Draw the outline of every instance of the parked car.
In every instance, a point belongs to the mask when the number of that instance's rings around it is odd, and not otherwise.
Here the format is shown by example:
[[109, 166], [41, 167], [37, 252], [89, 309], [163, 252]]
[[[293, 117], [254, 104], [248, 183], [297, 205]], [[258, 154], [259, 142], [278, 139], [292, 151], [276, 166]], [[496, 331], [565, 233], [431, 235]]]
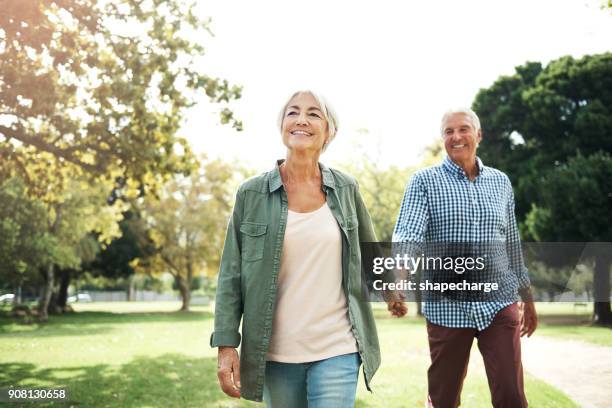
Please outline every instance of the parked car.
[[13, 302], [16, 295], [8, 293], [10, 294], [8, 294], [0, 295], [0, 303], [4, 304], [8, 304]]
[[81, 302], [92, 302], [92, 300], [91, 296], [87, 293], [80, 293], [75, 295], [67, 297], [67, 301], [68, 303]]

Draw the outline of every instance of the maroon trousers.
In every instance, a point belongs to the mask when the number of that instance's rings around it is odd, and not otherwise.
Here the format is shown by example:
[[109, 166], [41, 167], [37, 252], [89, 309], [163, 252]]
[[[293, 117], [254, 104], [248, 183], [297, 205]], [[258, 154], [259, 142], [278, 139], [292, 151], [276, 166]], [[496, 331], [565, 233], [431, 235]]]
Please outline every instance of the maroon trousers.
[[477, 338], [478, 346], [483, 358], [492, 398], [492, 405], [496, 408], [521, 408], [529, 406], [524, 393], [520, 341], [520, 321], [518, 304], [514, 303], [498, 312], [489, 326], [481, 332], [471, 328], [448, 328], [427, 322], [428, 338], [432, 363], [428, 370], [428, 391], [431, 404], [436, 408], [454, 408], [460, 406], [460, 396], [464, 379], [467, 373], [470, 352], [474, 337]]

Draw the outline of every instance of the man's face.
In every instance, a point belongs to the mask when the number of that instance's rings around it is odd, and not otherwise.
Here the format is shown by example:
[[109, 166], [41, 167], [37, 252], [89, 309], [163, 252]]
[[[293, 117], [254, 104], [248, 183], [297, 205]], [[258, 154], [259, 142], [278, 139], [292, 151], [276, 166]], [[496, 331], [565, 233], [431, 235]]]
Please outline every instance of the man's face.
[[475, 162], [476, 154], [476, 150], [481, 139], [481, 130], [476, 131], [470, 116], [462, 113], [455, 113], [448, 117], [443, 127], [443, 133], [445, 149], [450, 159], [457, 164], [469, 164]]

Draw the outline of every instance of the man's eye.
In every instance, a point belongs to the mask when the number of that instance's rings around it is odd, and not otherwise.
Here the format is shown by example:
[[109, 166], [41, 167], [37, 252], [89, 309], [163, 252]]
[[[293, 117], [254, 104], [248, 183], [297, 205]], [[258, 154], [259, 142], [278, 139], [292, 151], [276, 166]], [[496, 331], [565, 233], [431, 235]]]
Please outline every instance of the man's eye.
[[315, 113], [311, 113], [308, 115], [319, 118], [321, 117], [317, 114]]
[[291, 111], [287, 113], [287, 117], [288, 116], [296, 115], [298, 113], [294, 111]]

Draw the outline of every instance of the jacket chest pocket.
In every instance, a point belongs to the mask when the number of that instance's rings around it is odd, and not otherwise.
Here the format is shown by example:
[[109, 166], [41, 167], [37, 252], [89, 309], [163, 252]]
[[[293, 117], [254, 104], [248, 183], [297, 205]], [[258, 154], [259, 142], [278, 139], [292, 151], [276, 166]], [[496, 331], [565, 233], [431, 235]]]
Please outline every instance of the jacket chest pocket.
[[265, 240], [267, 229], [267, 224], [248, 222], [243, 222], [240, 227], [240, 230], [242, 234], [242, 256], [245, 261], [256, 261], [263, 258]]
[[341, 225], [342, 228], [347, 236], [348, 241], [351, 246], [359, 244], [358, 231], [358, 219], [356, 215], [351, 215], [346, 217], [345, 217]]

